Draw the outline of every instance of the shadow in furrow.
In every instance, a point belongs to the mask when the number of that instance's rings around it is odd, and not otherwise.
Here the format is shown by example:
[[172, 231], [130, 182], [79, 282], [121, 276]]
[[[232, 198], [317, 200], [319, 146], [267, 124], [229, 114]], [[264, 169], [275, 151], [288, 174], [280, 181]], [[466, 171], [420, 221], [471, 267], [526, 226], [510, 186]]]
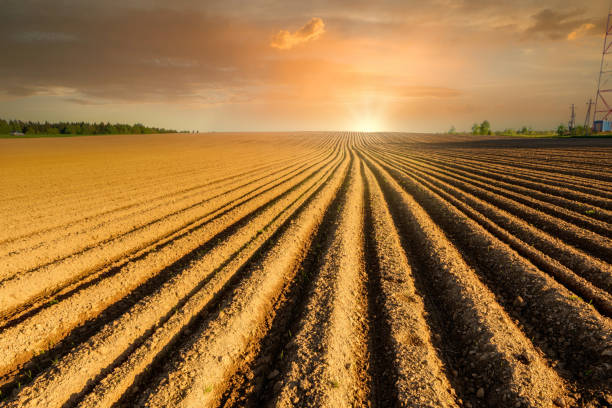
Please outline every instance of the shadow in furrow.
[[[224, 241], [284, 196], [290, 193], [316, 175], [317, 173], [313, 174], [229, 226], [209, 240], [186, 254], [171, 264], [165, 267], [157, 274], [142, 284], [128, 295], [117, 300], [103, 311], [95, 318], [71, 330], [70, 334], [46, 351], [34, 357], [17, 369], [0, 377], [0, 383], [4, 381], [4, 385], [0, 386], [0, 396], [9, 396], [19, 391], [22, 386], [28, 383], [45, 370], [52, 368], [53, 364], [69, 352], [77, 345], [84, 342], [98, 330], [108, 323], [116, 319], [145, 297], [152, 293], [172, 278], [178, 275], [192, 263], [218, 245], [223, 245]], [[120, 271], [119, 266], [94, 280], [56, 299], [59, 301]], [[123, 353], [119, 360], [123, 360], [149, 333], [149, 332], [133, 344], [133, 348]], [[198, 287], [203, 285], [214, 276], [216, 269]], [[188, 296], [178, 303], [174, 310], [182, 305], [190, 297]], [[162, 324], [172, 312], [160, 319]], [[232, 207], [217, 216], [221, 216], [236, 207]], [[221, 268], [232, 259], [230, 258], [219, 268]], [[97, 381], [91, 381], [91, 387]], [[105, 376], [106, 372], [100, 374]]]
[[[276, 302], [268, 332], [259, 344], [255, 345], [246, 359], [228, 383], [228, 387], [222, 396], [220, 406], [229, 407], [257, 407], [264, 406], [271, 401], [275, 393], [274, 386], [278, 377], [290, 362], [285, 360], [285, 351], [290, 343], [293, 335], [298, 331], [310, 290], [323, 261], [323, 256], [331, 244], [340, 206], [347, 193], [349, 184], [349, 176], [347, 171], [339, 191], [326, 211], [321, 223], [308, 247], [307, 252], [292, 281], [283, 291]], [[301, 403], [297, 400], [296, 405]]]
[[440, 297], [442, 293], [438, 284], [431, 279], [431, 274], [428, 270], [427, 251], [420, 242], [410, 239], [413, 235], [404, 214], [399, 209], [396, 198], [386, 184], [382, 182], [380, 174], [374, 169], [370, 168], [383, 193], [390, 214], [399, 234], [400, 241], [414, 274], [414, 283], [416, 292], [423, 300], [426, 313], [424, 317], [433, 335], [431, 340], [449, 374], [448, 379], [452, 387], [457, 393], [458, 400], [468, 401], [478, 407], [479, 401], [474, 396], [473, 385], [463, 379], [472, 378], [473, 371], [461, 358], [466, 348], [457, 334], [461, 328], [456, 326], [453, 311], [444, 308], [444, 302], [440, 302]]
[[[219, 292], [215, 295], [204, 309], [178, 333], [176, 337], [159, 353], [145, 371], [138, 376], [130, 388], [114, 406], [118, 407], [129, 406], [139, 398], [139, 390], [144, 390], [148, 388], [154, 383], [159, 372], [163, 371], [171, 355], [171, 351], [187, 347], [197, 337], [192, 334], [202, 332], [225, 306], [231, 303], [234, 296], [234, 289], [243, 281], [247, 279], [265, 254], [286, 230], [291, 223], [308, 205], [334, 175], [340, 166], [341, 160], [333, 169], [328, 176], [293, 213], [245, 262], [228, 281]], [[230, 257], [218, 270], [222, 268], [230, 262]], [[237, 254], [242, 250], [238, 250], [233, 256]]]
[[[140, 259], [150, 252], [158, 250], [168, 245], [174, 240], [186, 235], [198, 229], [221, 216], [288, 181], [298, 176], [302, 173], [323, 163], [327, 160], [331, 161], [332, 153], [327, 156], [319, 162], [308, 165], [303, 165], [283, 175], [283, 179], [279, 183], [276, 178], [244, 193], [245, 196], [261, 190], [256, 194], [248, 199], [236, 198], [172, 231], [152, 241], [131, 250], [120, 258], [112, 261], [117, 264], [109, 268], [108, 264], [96, 269], [82, 273], [78, 277], [58, 287], [48, 290], [15, 309], [3, 312], [2, 318], [7, 320], [2, 324], [1, 329], [13, 326], [35, 314], [45, 307], [48, 303], [41, 303], [56, 296], [56, 300], [65, 298], [71, 294], [115, 273], [126, 264]], [[206, 199], [182, 209], [165, 215], [164, 218], [180, 213], [226, 194], [247, 186], [271, 176], [267, 175]], [[148, 227], [161, 220], [156, 219], [122, 234], [96, 244], [99, 245], [117, 239], [135, 231]], [[66, 259], [85, 252], [94, 246], [89, 246], [78, 252], [39, 266], [35, 270], [60, 262]], [[201, 224], [199, 221], [221, 210], [211, 219]]]
[[[399, 376], [394, 359], [394, 350], [391, 342], [392, 336], [389, 322], [390, 316], [386, 313], [383, 305], [384, 297], [381, 285], [382, 277], [376, 255], [377, 250], [373, 235], [366, 232], [374, 230], [368, 183], [364, 183], [364, 232], [364, 246], [365, 250], [364, 257], [365, 261], [369, 329], [368, 343], [369, 367], [369, 374], [371, 381], [371, 400], [373, 408], [400, 407], [400, 403], [395, 381]], [[364, 164], [362, 160], [361, 165], [361, 177], [365, 180]]]

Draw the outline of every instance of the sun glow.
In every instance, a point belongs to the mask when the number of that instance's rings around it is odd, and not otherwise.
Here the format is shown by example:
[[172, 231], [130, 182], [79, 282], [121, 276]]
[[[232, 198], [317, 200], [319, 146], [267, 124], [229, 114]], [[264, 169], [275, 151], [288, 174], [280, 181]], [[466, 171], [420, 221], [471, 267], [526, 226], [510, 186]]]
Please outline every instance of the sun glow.
[[373, 119], [365, 119], [367, 120], [362, 120], [357, 124], [356, 129], [357, 131], [369, 133], [372, 132], [376, 132], [381, 130], [381, 127], [377, 120]]
[[363, 132], [376, 132], [385, 130], [384, 117], [384, 104], [380, 100], [375, 101], [370, 99], [354, 107], [351, 111], [352, 122], [349, 124], [349, 128], [356, 131]]

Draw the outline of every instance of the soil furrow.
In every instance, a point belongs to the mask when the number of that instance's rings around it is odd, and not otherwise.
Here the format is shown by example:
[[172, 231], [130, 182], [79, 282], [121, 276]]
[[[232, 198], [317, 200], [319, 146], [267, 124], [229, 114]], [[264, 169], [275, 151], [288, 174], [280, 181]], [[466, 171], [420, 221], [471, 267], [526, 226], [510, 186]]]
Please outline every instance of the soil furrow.
[[[48, 199], [48, 195], [43, 194], [42, 202], [35, 204], [35, 215], [45, 215], [47, 219], [33, 218], [28, 208], [21, 205], [22, 212], [11, 214], [9, 226], [14, 227], [14, 233], [19, 233], [24, 228], [32, 233], [32, 225], [39, 229], [43, 228], [48, 224], [57, 226], [58, 217], [52, 215], [63, 215], [59, 219], [79, 218], [90, 216], [94, 216], [100, 212], [92, 211], [98, 208], [113, 208], [113, 206], [123, 206], [130, 202], [142, 203], [142, 197], [160, 191], [177, 191], [177, 186], [175, 181], [178, 177], [187, 184], [203, 184], [202, 181], [209, 182], [201, 177], [204, 172], [208, 172], [213, 177], [219, 177], [233, 171], [236, 162], [232, 161], [231, 165], [214, 168], [198, 163], [195, 169], [189, 170], [190, 174], [176, 174], [171, 165], [157, 169], [155, 181], [143, 183], [142, 177], [134, 176], [134, 182], [127, 180], [125, 172], [121, 171], [114, 177], [105, 172], [105, 182], [93, 188], [88, 179], [82, 189], [71, 184], [71, 188], [85, 196], [81, 197], [68, 198], [54, 196], [52, 201]], [[97, 195], [91, 195], [92, 190], [103, 194], [108, 198], [101, 204]], [[269, 153], [259, 163], [266, 164], [265, 158], [275, 156]], [[63, 214], [56, 214], [58, 205], [63, 210]], [[251, 158], [245, 161], [252, 164], [258, 163]]]
[[[608, 238], [612, 237], [612, 227], [609, 223], [612, 215], [609, 211], [601, 208], [590, 206], [568, 200], [564, 201], [565, 206], [556, 202], [549, 203], [541, 194], [531, 191], [522, 191], [511, 184], [476, 176], [466, 172], [454, 170], [450, 171], [435, 165], [431, 165], [421, 159], [405, 159], [393, 154], [400, 163], [440, 177], [455, 179], [461, 183], [483, 189], [542, 212], [567, 221], [577, 226], [588, 230]], [[511, 190], [520, 190], [517, 193]], [[569, 209], [565, 207], [574, 207]]]
[[[114, 260], [111, 254], [113, 250], [117, 251], [113, 246], [118, 247], [119, 257], [128, 249], [128, 254], [132, 242], [138, 243], [145, 242], [150, 245], [149, 238], [146, 234], [156, 234], [167, 235], [166, 229], [171, 228], [170, 233], [175, 232], [177, 228], [172, 223], [175, 218], [179, 224], [179, 229], [197, 221], [199, 217], [205, 216], [215, 205], [221, 206], [230, 204], [237, 199], [254, 193], [259, 189], [274, 183], [279, 180], [320, 164], [316, 162], [279, 174], [275, 180], [275, 175], [265, 175], [250, 182], [240, 184], [225, 191], [221, 191], [211, 196], [169, 213], [165, 213], [162, 217], [147, 221], [123, 232], [116, 233], [99, 241], [94, 233], [94, 242], [85, 242], [84, 245], [80, 245], [77, 251], [68, 254], [46, 262], [35, 251], [30, 255], [35, 259], [28, 261], [33, 265], [37, 265], [35, 269], [22, 271], [18, 265], [13, 265], [6, 259], [7, 271], [14, 270], [11, 274], [17, 275], [4, 280], [0, 284], [0, 289], [5, 285], [18, 284], [23, 287], [23, 276], [43, 274], [50, 275], [57, 279], [58, 274], [53, 268], [69, 269], [66, 265], [75, 259], [82, 260], [84, 256], [96, 251], [104, 251], [104, 261]], [[136, 244], [132, 252], [138, 251], [143, 245]], [[56, 256], [55, 251], [50, 248], [52, 258]], [[92, 260], [86, 264], [95, 264], [96, 260]], [[252, 184], [257, 187], [252, 189]], [[80, 237], [74, 237], [78, 241]]]
[[376, 407], [409, 406], [432, 407], [457, 407], [456, 393], [449, 382], [444, 366], [432, 341], [432, 334], [427, 324], [425, 308], [423, 301], [417, 292], [414, 282], [414, 274], [403, 251], [400, 240], [382, 192], [369, 168], [365, 168], [366, 188], [366, 212], [365, 230], [373, 233], [366, 235], [366, 266], [369, 276], [370, 288], [370, 321], [374, 323], [374, 336], [370, 338], [371, 348], [371, 355], [378, 355], [377, 361], [372, 362], [372, 374]]
[[[7, 255], [0, 256], [0, 262], [4, 263], [7, 268], [5, 272], [24, 270], [58, 259], [66, 254], [70, 255], [87, 247], [88, 240], [93, 240], [93, 244], [105, 242], [124, 233], [130, 233], [138, 227], [152, 222], [160, 218], [159, 210], [163, 210], [161, 214], [164, 218], [178, 210], [184, 210], [191, 206], [201, 204], [220, 194], [228, 193], [234, 186], [244, 186], [244, 181], [252, 184], [267, 176], [285, 171], [293, 167], [298, 167], [306, 163], [318, 162], [324, 155], [320, 157], [311, 157], [306, 160], [283, 167], [266, 167], [265, 171], [246, 172], [235, 177], [225, 177], [225, 183], [213, 182], [164, 195], [159, 199], [153, 198], [145, 202], [127, 208], [106, 213], [100, 217], [93, 217], [74, 223], [70, 223], [48, 231], [27, 237], [20, 238], [17, 243], [5, 243], [0, 245], [0, 251]], [[20, 257], [25, 251], [31, 259], [30, 265], [14, 265], [14, 259]], [[61, 241], [63, 245], [60, 252], [54, 247], [51, 252], [48, 247]]]
[[575, 224], [583, 228], [589, 229], [602, 235], [607, 236], [612, 235], [611, 230], [612, 213], [607, 209], [612, 208], [612, 200], [602, 200], [596, 204], [589, 204], [582, 201], [577, 201], [551, 195], [538, 190], [520, 187], [513, 183], [478, 175], [472, 172], [459, 170], [453, 166], [440, 165], [436, 164], [432, 165], [422, 159], [413, 159], [432, 169], [446, 175], [459, 176], [464, 180], [476, 181], [480, 186], [487, 185], [492, 185], [507, 196], [554, 215], [570, 220]]
[[0, 340], [0, 406], [5, 407], [295, 407], [490, 407], [603, 408], [612, 404], [612, 139], [513, 138], [490, 135], [333, 132], [269, 132], [112, 136], [0, 141], [0, 186]]
[[508, 312], [540, 334], [536, 337], [531, 333], [531, 337], [552, 360], [560, 359], [563, 363], [563, 369], [557, 370], [565, 376], [569, 376], [565, 369], [571, 372], [570, 378], [579, 382], [583, 392], [588, 395], [600, 393], [603, 379], [609, 378], [612, 365], [606, 362], [611, 356], [607, 356], [612, 334], [612, 328], [608, 319], [602, 317], [591, 307], [544, 274], [490, 234], [474, 221], [465, 217], [442, 199], [423, 187], [413, 183], [395, 170], [387, 168], [406, 190], [415, 196], [431, 216], [436, 225], [440, 225], [476, 269]]
[[[574, 248], [566, 245], [563, 241], [535, 228], [518, 218], [448, 184], [419, 172], [412, 171], [404, 175], [418, 181], [453, 203], [459, 208], [512, 247], [544, 270], [550, 273], [562, 282], [586, 295], [588, 299], [600, 300], [600, 306], [606, 310], [610, 311], [610, 299], [609, 295], [612, 291], [612, 267], [608, 264], [593, 258]], [[592, 287], [591, 282], [608, 293], [598, 293], [596, 288]], [[386, 162], [392, 166], [391, 162]]]
[[563, 186], [592, 195], [608, 199], [612, 199], [612, 189], [608, 183], [603, 183], [590, 179], [581, 179], [577, 177], [567, 176], [552, 172], [518, 169], [499, 162], [484, 161], [481, 156], [475, 159], [473, 155], [446, 154], [443, 156], [455, 160], [462, 161], [472, 164], [476, 164], [486, 169], [493, 169], [502, 173], [517, 175], [525, 179], [532, 181], [545, 181], [548, 183], [558, 183]]
[[[524, 178], [518, 175], [496, 170], [493, 168], [480, 165], [476, 160], [469, 163], [459, 163], [455, 160], [437, 154], [433, 160], [429, 155], [424, 157], [425, 160], [444, 165], [448, 168], [457, 168], [467, 172], [491, 179], [509, 183], [515, 186], [520, 186], [525, 189], [516, 191], [527, 191], [530, 193], [544, 192], [551, 195], [551, 199], [555, 199], [567, 204], [572, 205], [572, 201], [580, 203], [585, 203], [607, 209], [612, 209], [612, 200], [588, 194], [582, 193], [574, 188], [566, 188], [548, 183], [543, 183], [541, 179], [531, 178]], [[547, 198], [546, 194], [541, 196]], [[576, 211], [580, 211], [580, 208]]]
[[[286, 353], [295, 333], [299, 330], [299, 325], [312, 289], [314, 279], [319, 273], [322, 255], [329, 247], [341, 201], [348, 187], [348, 176], [344, 181], [333, 201], [326, 210], [320, 226], [308, 246], [306, 255], [294, 274], [295, 276], [289, 283], [277, 301], [274, 307], [274, 315], [270, 319], [269, 328], [260, 342], [252, 342], [250, 348], [245, 352], [243, 360], [227, 383], [220, 402], [220, 406], [229, 407], [245, 406], [250, 407], [265, 406], [274, 390], [280, 371], [286, 371], [285, 366], [287, 362]], [[299, 396], [295, 401], [299, 402]]]
[[516, 161], [502, 160], [498, 158], [486, 162], [495, 163], [501, 162], [506, 163], [511, 163], [511, 166], [521, 169], [540, 171], [551, 173], [557, 173], [573, 177], [578, 177], [587, 180], [603, 181], [608, 182], [612, 181], [612, 175], [604, 175], [594, 171], [581, 171], [572, 167], [566, 167], [565, 169], [553, 166], [539, 164], [535, 165], [520, 161]]
[[363, 266], [363, 181], [360, 177], [358, 160], [353, 157], [346, 193], [342, 196], [338, 210], [338, 218], [331, 233], [328, 249], [323, 253], [318, 273], [314, 279], [300, 323], [286, 351], [287, 368], [274, 383], [274, 395], [272, 405], [280, 407], [295, 406], [297, 397], [301, 406], [364, 406], [369, 399], [370, 386], [367, 374], [367, 321], [366, 288], [364, 283], [365, 273]]
[[435, 171], [424, 171], [418, 167], [402, 164], [401, 167], [408, 172], [423, 172], [428, 175], [451, 185], [476, 197], [529, 222], [540, 229], [550, 234], [554, 234], [585, 252], [603, 260], [612, 259], [612, 241], [591, 231], [580, 228], [575, 225], [560, 218], [554, 217], [514, 199], [499, 193], [498, 189], [492, 186], [478, 185], [468, 180], [443, 175]]
[[[197, 315], [201, 313], [214, 297], [221, 293], [224, 287], [231, 286], [231, 281], [237, 281], [240, 276], [239, 270], [267, 245], [269, 241], [297, 211], [304, 206], [307, 201], [327, 184], [340, 165], [338, 163], [334, 168], [324, 172], [321, 179], [304, 191], [286, 208], [257, 233], [249, 242], [229, 257], [213, 272], [214, 276], [204, 284], [200, 283], [187, 300], [163, 325], [156, 328], [143, 344], [139, 345], [124, 361], [117, 365], [108, 373], [82, 401], [77, 402], [79, 407], [94, 407], [109, 406], [124, 396], [130, 386], [134, 391], [137, 379], [143, 376], [152, 365], [171, 352], [172, 346], [181, 332], [192, 331], [187, 327], [192, 327]], [[252, 229], [254, 225], [247, 225]]]
[[[486, 203], [472, 204], [470, 198], [460, 194], [458, 199], [447, 192], [452, 189], [443, 190], [417, 177], [411, 177], [448, 201], [499, 239], [504, 242], [543, 271], [547, 273], [576, 294], [584, 298], [595, 306], [600, 312], [608, 317], [612, 317], [612, 297], [610, 293], [612, 276], [609, 265], [598, 262], [582, 254], [577, 254], [573, 257], [564, 256], [562, 251], [566, 248], [563, 242], [543, 236], [545, 240], [542, 244], [542, 237], [538, 236], [537, 232], [529, 231], [529, 226], [516, 219], [507, 216], [500, 210], [494, 211], [486, 207]], [[530, 245], [536, 239], [536, 247], [543, 246], [551, 256], [546, 255]], [[565, 260], [571, 265], [569, 269], [558, 261]], [[566, 252], [577, 252], [567, 248]], [[591, 281], [580, 277], [587, 276]]]
[[[300, 261], [303, 257], [314, 233], [339, 188], [344, 177], [337, 177], [322, 190], [274, 240], [274, 244], [263, 253], [260, 261], [248, 266], [247, 278], [236, 287], [232, 289], [230, 298], [221, 300], [223, 304], [218, 313], [206, 316], [198, 331], [189, 338], [163, 370], [143, 392], [140, 403], [147, 406], [192, 406], [196, 400], [199, 406], [214, 406], [224, 391], [224, 383], [235, 369], [235, 365], [251, 342], [255, 342], [264, 334], [266, 318], [275, 304], [274, 300], [293, 278]], [[181, 373], [190, 372], [188, 376]]]
[[[157, 248], [120, 268], [113, 275], [82, 290], [65, 299], [42, 310], [21, 323], [3, 330], [0, 334], [0, 343], [6, 352], [2, 356], [0, 367], [2, 372], [28, 358], [31, 354], [48, 347], [49, 342], [54, 342], [63, 337], [78, 324], [89, 317], [93, 317], [105, 308], [119, 300], [147, 280], [157, 275], [160, 271], [185, 258], [187, 254], [194, 253], [198, 248], [228, 227], [241, 219], [247, 220], [253, 217], [262, 206], [266, 206], [299, 184], [299, 178], [296, 184], [282, 188], [283, 182], [231, 209], [227, 209], [223, 214], [178, 237], [173, 238], [163, 246]], [[300, 175], [302, 182], [316, 173]]]
[[[0, 309], [5, 316], [13, 310], [33, 302], [38, 298], [51, 295], [66, 285], [70, 285], [84, 276], [105, 268], [108, 264], [129, 262], [135, 255], [141, 253], [178, 233], [182, 230], [192, 228], [222, 212], [248, 201], [254, 197], [296, 177], [301, 173], [294, 171], [281, 176], [277, 179], [271, 179], [247, 191], [237, 190], [227, 198], [224, 194], [207, 202], [204, 206], [196, 208], [198, 214], [188, 214], [188, 219], [180, 221], [179, 228], [174, 227], [171, 222], [172, 218], [168, 217], [145, 227], [137, 234], [113, 239], [106, 246], [100, 245], [92, 247], [86, 252], [73, 255], [63, 261], [10, 279], [0, 283]], [[316, 163], [301, 171], [311, 171], [322, 164]], [[41, 287], [40, 280], [47, 282], [46, 286]], [[145, 237], [155, 234], [153, 239]], [[4, 292], [7, 296], [1, 297]], [[161, 232], [158, 226], [162, 226]]]
[[[70, 386], [77, 390], [84, 385], [82, 378], [92, 378], [103, 366], [102, 374], [110, 373], [89, 397], [79, 402], [77, 406], [107, 406], [116, 401], [139, 373], [206, 304], [232, 277], [239, 268], [262, 244], [300, 203], [304, 201], [308, 193], [318, 182], [297, 190], [271, 206], [258, 216], [218, 241], [204, 256], [191, 262], [186, 269], [167, 282], [157, 292], [142, 300], [121, 317], [104, 328], [83, 346], [71, 352], [69, 357], [59, 362], [52, 378], [37, 378], [31, 393], [38, 396], [37, 390], [58, 387], [68, 391]], [[129, 353], [128, 358], [116, 367], [111, 362], [122, 358], [123, 350]], [[54, 402], [40, 397], [35, 398], [37, 404]], [[137, 348], [140, 339], [144, 340], [144, 344]]]
[[367, 160], [380, 184], [390, 206], [394, 221], [402, 233], [403, 244], [407, 249], [416, 271], [420, 287], [426, 292], [420, 296], [433, 296], [428, 305], [437, 304], [434, 314], [440, 316], [446, 342], [452, 343], [442, 349], [445, 359], [457, 373], [454, 385], [462, 400], [477, 406], [483, 404], [483, 398], [489, 406], [513, 406], [518, 403], [530, 406], [550, 406], [555, 399], [569, 399], [563, 381], [546, 364], [539, 353], [520, 331], [495, 300], [494, 296], [478, 278], [459, 253], [420, 205], [397, 184], [386, 171], [373, 162]]
[[[14, 235], [9, 239], [0, 240], [0, 249], [8, 252], [9, 245], [18, 242], [25, 247], [24, 242], [29, 239], [33, 239], [38, 236], [45, 234], [54, 232], [59, 229], [63, 230], [75, 226], [82, 225], [88, 222], [93, 222], [98, 219], [105, 219], [110, 215], [114, 215], [126, 211], [138, 208], [154, 202], [165, 200], [174, 200], [177, 195], [186, 194], [196, 191], [203, 188], [208, 188], [226, 182], [230, 182], [251, 176], [255, 174], [262, 173], [269, 169], [273, 169], [280, 164], [292, 162], [291, 160], [279, 159], [276, 164], [272, 159], [269, 164], [256, 167], [249, 166], [244, 166], [237, 173], [233, 173], [233, 169], [226, 169], [233, 175], [221, 177], [208, 182], [169, 192], [160, 195], [149, 197], [148, 201], [137, 200], [132, 203], [126, 204], [124, 199], [122, 205], [81, 218], [70, 218], [66, 223], [34, 231], [27, 234], [18, 235]], [[244, 171], [245, 167], [249, 170]], [[174, 178], [175, 174], [170, 177]], [[133, 195], [133, 192], [128, 193]]]

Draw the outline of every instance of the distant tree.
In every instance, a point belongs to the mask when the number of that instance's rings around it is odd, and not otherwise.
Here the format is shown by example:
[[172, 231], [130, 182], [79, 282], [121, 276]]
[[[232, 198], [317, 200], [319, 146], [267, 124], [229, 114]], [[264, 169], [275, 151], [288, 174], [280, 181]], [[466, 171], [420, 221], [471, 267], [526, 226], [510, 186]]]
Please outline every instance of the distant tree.
[[13, 120], [11, 120], [10, 122], [9, 120], [10, 132], [19, 132], [23, 133], [24, 130], [23, 123], [19, 121]]
[[0, 134], [7, 134], [11, 133], [11, 129], [9, 123], [5, 120], [0, 119]]
[[456, 133], [456, 129], [455, 126], [451, 126], [450, 130], [447, 132], [450, 134], [454, 134]]
[[474, 123], [472, 127], [472, 134], [477, 135], [475, 134], [480, 134], [481, 130], [480, 125], [479, 125], [476, 123]]
[[19, 132], [31, 134], [61, 134], [84, 135], [111, 134], [127, 134], [136, 133], [140, 134], [163, 133], [175, 133], [177, 131], [160, 128], [148, 127], [138, 123], [134, 125], [122, 124], [76, 122], [64, 122], [52, 123], [46, 122], [42, 123], [38, 122], [24, 122], [16, 120], [7, 121], [0, 118], [0, 134], [7, 134], [13, 132]]
[[484, 120], [481, 124], [479, 128], [481, 136], [482, 135], [490, 135], [491, 133], [491, 126], [488, 120]]
[[567, 129], [565, 125], [563, 124], [562, 124], [558, 126], [557, 131], [558, 136], [562, 136], [566, 134], [567, 133]]
[[140, 134], [141, 134], [145, 133], [145, 129], [143, 125], [139, 123], [137, 123], [131, 128], [133, 129], [133, 133]]
[[574, 136], [585, 136], [586, 134], [586, 130], [583, 125], [579, 125], [572, 129], [572, 130], [571, 134]]
[[65, 133], [68, 134], [72, 134], [74, 135], [79, 134], [80, 130], [80, 126], [78, 124], [74, 124], [70, 123], [65, 127]]

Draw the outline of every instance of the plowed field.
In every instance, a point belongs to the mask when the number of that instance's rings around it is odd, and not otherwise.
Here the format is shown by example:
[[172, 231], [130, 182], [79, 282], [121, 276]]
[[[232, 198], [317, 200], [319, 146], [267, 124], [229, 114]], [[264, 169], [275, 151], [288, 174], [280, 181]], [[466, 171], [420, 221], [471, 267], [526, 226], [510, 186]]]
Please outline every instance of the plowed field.
[[15, 140], [0, 140], [0, 406], [6, 407], [294, 407], [610, 407], [612, 401], [612, 139], [553, 140], [401, 134], [297, 133], [120, 136]]

